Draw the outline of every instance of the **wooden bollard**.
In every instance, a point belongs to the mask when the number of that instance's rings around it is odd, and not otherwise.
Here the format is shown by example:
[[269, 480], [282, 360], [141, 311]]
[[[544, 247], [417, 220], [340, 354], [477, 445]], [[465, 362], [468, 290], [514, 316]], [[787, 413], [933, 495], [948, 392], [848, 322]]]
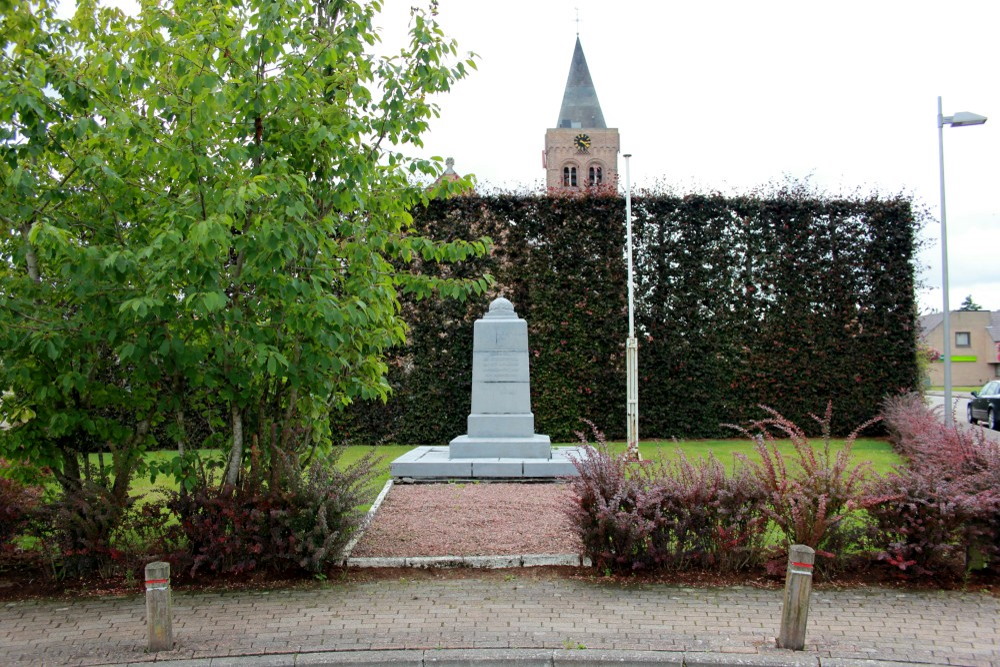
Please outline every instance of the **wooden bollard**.
[[146, 605], [148, 632], [148, 651], [153, 652], [173, 649], [170, 586], [169, 582], [170, 570], [169, 562], [151, 562], [145, 568]]
[[809, 604], [815, 555], [814, 549], [803, 545], [792, 545], [789, 552], [781, 625], [777, 644], [779, 648], [799, 650], [804, 649]]

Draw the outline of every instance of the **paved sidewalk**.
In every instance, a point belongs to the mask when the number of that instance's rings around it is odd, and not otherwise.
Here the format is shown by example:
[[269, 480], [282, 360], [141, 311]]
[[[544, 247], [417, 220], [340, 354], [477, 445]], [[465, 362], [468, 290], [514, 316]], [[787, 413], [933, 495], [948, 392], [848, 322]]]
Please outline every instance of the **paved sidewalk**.
[[806, 652], [791, 652], [774, 648], [780, 615], [781, 591], [744, 588], [695, 589], [665, 585], [615, 585], [514, 571], [485, 573], [470, 572], [458, 578], [437, 579], [421, 576], [357, 583], [334, 583], [314, 589], [215, 593], [174, 593], [174, 651], [147, 655], [143, 597], [11, 602], [0, 609], [0, 664], [86, 665], [195, 659], [190, 665], [254, 664], [261, 665], [326, 664], [480, 664], [514, 661], [524, 664], [621, 663], [751, 664], [858, 665], [870, 660], [959, 665], [1000, 665], [1000, 599], [979, 593], [878, 590], [813, 590]]

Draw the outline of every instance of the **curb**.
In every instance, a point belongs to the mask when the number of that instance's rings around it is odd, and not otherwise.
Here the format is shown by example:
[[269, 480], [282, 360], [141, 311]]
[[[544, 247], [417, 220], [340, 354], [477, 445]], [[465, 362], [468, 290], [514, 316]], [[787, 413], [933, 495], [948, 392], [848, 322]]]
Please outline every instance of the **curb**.
[[864, 659], [831, 658], [805, 654], [793, 655], [793, 652], [746, 654], [710, 652], [579, 649], [404, 649], [391, 650], [310, 652], [283, 654], [260, 654], [184, 660], [170, 659], [162, 661], [125, 663], [130, 667], [140, 667], [152, 664], [174, 667], [286, 667], [336, 665], [358, 665], [396, 667], [442, 667], [519, 665], [525, 667], [603, 667], [613, 665], [669, 665], [673, 667], [916, 667], [944, 667], [943, 663], [918, 663]]
[[377, 511], [387, 496], [393, 485], [393, 480], [389, 479], [385, 484], [377, 497], [362, 520], [355, 534], [349, 542], [345, 546], [339, 558], [340, 564], [345, 565], [349, 564], [351, 553], [358, 543], [373, 520]]
[[384, 557], [367, 557], [347, 558], [344, 564], [349, 567], [366, 568], [401, 568], [405, 567], [425, 569], [436, 568], [473, 568], [492, 569], [526, 567], [557, 566], [590, 567], [591, 558], [573, 554], [528, 554], [526, 555], [457, 556]]

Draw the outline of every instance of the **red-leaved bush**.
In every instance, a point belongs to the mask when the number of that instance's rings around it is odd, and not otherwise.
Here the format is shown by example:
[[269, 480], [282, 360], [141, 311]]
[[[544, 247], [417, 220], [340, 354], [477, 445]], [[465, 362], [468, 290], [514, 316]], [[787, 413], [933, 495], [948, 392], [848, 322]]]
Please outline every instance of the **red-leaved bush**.
[[867, 493], [864, 504], [872, 520], [875, 540], [884, 547], [878, 558], [902, 570], [910, 570], [920, 574], [958, 574], [972, 567], [988, 563], [995, 565], [1000, 559], [1000, 445], [987, 439], [981, 429], [956, 423], [947, 427], [935, 411], [929, 408], [917, 394], [892, 396], [883, 403], [883, 414], [893, 445], [906, 460], [906, 464], [873, 483]]
[[30, 532], [37, 539], [46, 558], [52, 575], [58, 578], [98, 577], [105, 578], [110, 576], [124, 564], [124, 553], [117, 543], [135, 509], [137, 498], [129, 496], [124, 504], [117, 502], [106, 486], [91, 480], [85, 480], [78, 487], [67, 490], [57, 497], [41, 505], [33, 513]]
[[610, 452], [602, 434], [593, 428], [597, 445], [590, 445], [583, 437], [585, 454], [574, 462], [580, 475], [570, 481], [575, 495], [569, 515], [594, 566], [605, 571], [623, 572], [647, 569], [679, 570], [697, 567], [734, 571], [756, 564], [760, 556], [766, 521], [762, 513], [763, 498], [749, 478], [741, 472], [729, 477], [715, 458], [692, 461], [681, 455], [674, 461], [655, 460], [639, 463], [631, 461], [627, 454], [616, 455]]
[[0, 476], [0, 548], [7, 547], [11, 539], [18, 535], [30, 519], [32, 512], [39, 502], [42, 489], [25, 485], [15, 480]]
[[189, 493], [174, 493], [166, 505], [180, 518], [172, 540], [187, 546], [171, 558], [180, 565], [190, 566], [192, 576], [202, 569], [218, 573], [236, 573], [259, 569], [283, 570], [298, 568], [311, 572], [322, 572], [354, 534], [363, 516], [358, 507], [373, 496], [371, 484], [375, 476], [378, 457], [371, 453], [343, 469], [336, 465], [341, 451], [338, 447], [330, 457], [313, 459], [305, 471], [293, 457], [273, 458], [271, 467], [263, 466], [256, 451], [252, 453], [250, 466], [236, 487], [215, 485], [210, 478], [202, 478]]
[[[851, 460], [852, 445], [861, 431], [877, 422], [878, 418], [869, 421], [856, 428], [846, 439], [843, 447], [834, 452], [831, 446], [831, 432], [832, 404], [828, 404], [824, 417], [812, 416], [821, 428], [822, 447], [814, 447], [803, 429], [773, 409], [762, 406], [771, 416], [751, 423], [747, 426], [730, 426], [753, 439], [760, 461], [755, 461], [744, 455], [737, 455], [766, 499], [764, 506], [765, 514], [783, 534], [786, 546], [800, 544], [811, 547], [827, 557], [842, 555], [854, 541], [849, 534], [852, 516], [860, 519], [857, 512], [870, 471], [869, 462], [853, 464]], [[791, 440], [795, 454], [787, 461], [776, 445], [775, 432]]]

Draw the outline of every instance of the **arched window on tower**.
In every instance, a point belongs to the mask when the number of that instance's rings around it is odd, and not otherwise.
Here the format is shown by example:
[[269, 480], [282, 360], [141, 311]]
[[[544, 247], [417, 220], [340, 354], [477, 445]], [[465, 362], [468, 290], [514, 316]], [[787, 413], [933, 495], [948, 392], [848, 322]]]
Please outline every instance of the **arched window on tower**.
[[577, 168], [574, 166], [565, 166], [563, 172], [563, 187], [576, 187], [578, 183], [577, 176]]
[[589, 186], [600, 185], [603, 181], [603, 171], [601, 166], [595, 165], [589, 166], [588, 181]]

